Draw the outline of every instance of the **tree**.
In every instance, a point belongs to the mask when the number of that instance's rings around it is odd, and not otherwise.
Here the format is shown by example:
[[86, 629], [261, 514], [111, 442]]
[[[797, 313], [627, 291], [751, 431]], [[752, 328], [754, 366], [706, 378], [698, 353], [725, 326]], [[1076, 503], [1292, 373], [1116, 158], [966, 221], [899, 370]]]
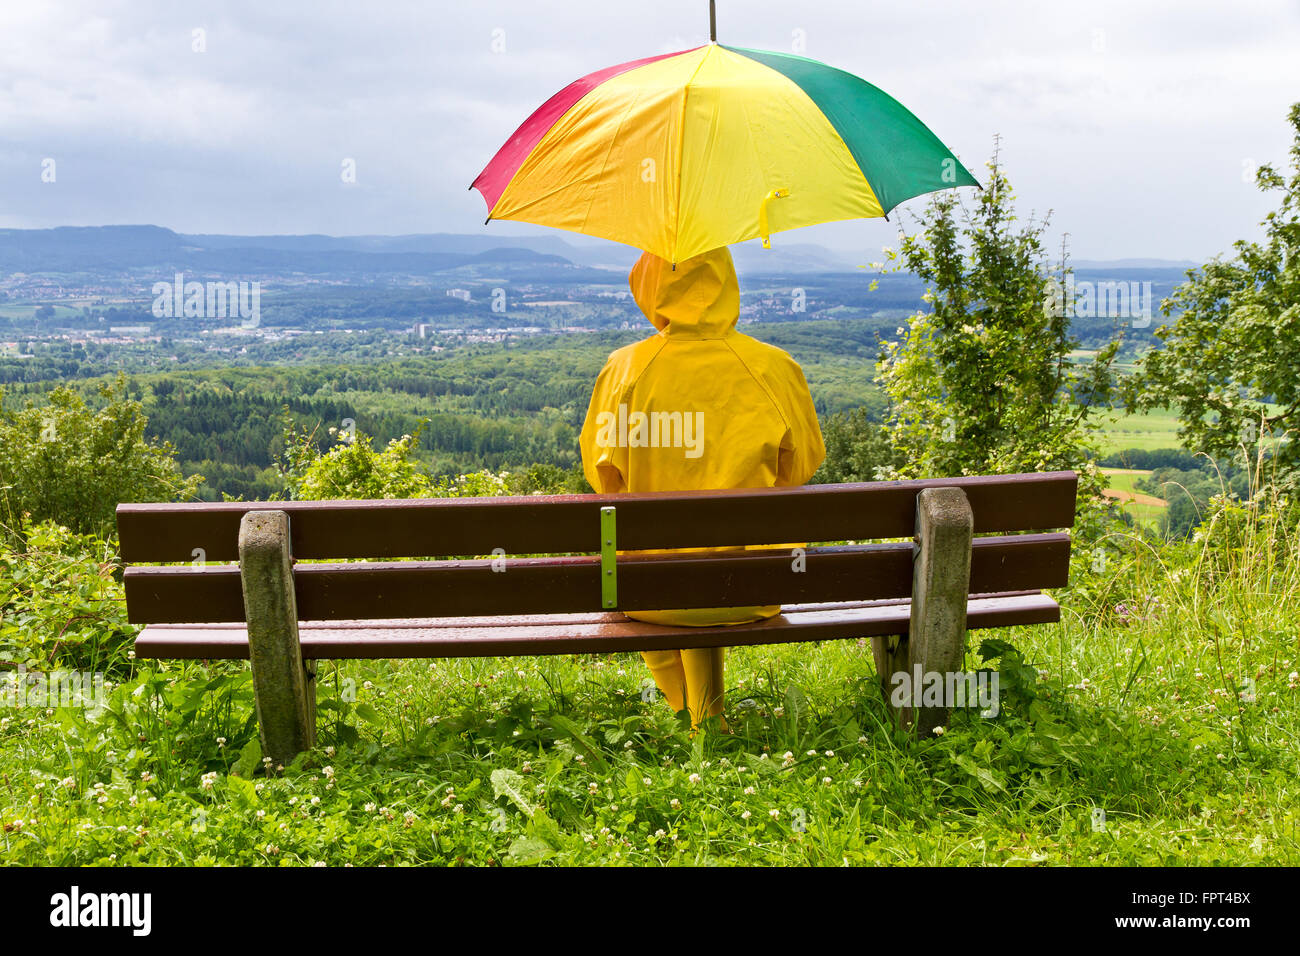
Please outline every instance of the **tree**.
[[79, 534], [111, 535], [115, 528], [115, 507], [120, 502], [165, 501], [192, 498], [202, 478], [198, 476], [183, 477], [170, 442], [160, 445], [144, 436], [148, 422], [138, 401], [125, 398], [126, 380], [120, 375], [114, 385], [100, 385], [100, 396], [104, 403], [98, 411], [88, 407], [81, 395], [67, 387], [56, 388], [48, 395], [48, 406], [27, 405], [17, 412], [4, 411], [0, 389], [0, 518], [10, 531], [21, 535], [27, 514], [33, 523], [52, 519]]
[[885, 478], [893, 471], [901, 467], [903, 462], [891, 446], [888, 432], [881, 424], [871, 421], [867, 407], [858, 407], [848, 412], [832, 414], [824, 423], [822, 429], [826, 453], [824, 461], [810, 480], [810, 484], [876, 481]]
[[1078, 342], [1070, 335], [1068, 310], [1060, 307], [1059, 295], [1069, 271], [1064, 253], [1054, 276], [1041, 243], [1048, 219], [1016, 227], [1012, 191], [994, 150], [989, 179], [972, 213], [952, 192], [938, 193], [918, 219], [919, 231], [902, 237], [900, 250], [887, 255], [928, 284], [924, 298], [930, 309], [912, 316], [898, 341], [885, 343], [880, 378], [891, 402], [888, 420], [892, 442], [903, 463], [894, 471], [900, 478], [1075, 469], [1081, 472], [1081, 507], [1100, 491], [1101, 480], [1092, 461], [1098, 424], [1090, 412], [1109, 403], [1112, 386], [1112, 363], [1120, 342], [1112, 340], [1087, 363], [1070, 361]]
[[[1147, 354], [1122, 392], [1125, 403], [1136, 411], [1169, 406], [1178, 408], [1181, 439], [1186, 446], [1215, 456], [1235, 457], [1246, 445], [1250, 459], [1261, 437], [1281, 437], [1300, 428], [1300, 105], [1290, 108], [1289, 120], [1294, 131], [1289, 180], [1267, 165], [1258, 168], [1255, 182], [1261, 190], [1282, 192], [1279, 208], [1264, 217], [1264, 242], [1235, 241], [1236, 257], [1228, 262], [1221, 256], [1187, 274], [1188, 278], [1160, 308], [1165, 317], [1181, 312], [1172, 325], [1162, 325], [1155, 333], [1165, 347]], [[1293, 440], [1275, 445], [1276, 462], [1282, 475], [1293, 481], [1300, 466], [1300, 451]]]

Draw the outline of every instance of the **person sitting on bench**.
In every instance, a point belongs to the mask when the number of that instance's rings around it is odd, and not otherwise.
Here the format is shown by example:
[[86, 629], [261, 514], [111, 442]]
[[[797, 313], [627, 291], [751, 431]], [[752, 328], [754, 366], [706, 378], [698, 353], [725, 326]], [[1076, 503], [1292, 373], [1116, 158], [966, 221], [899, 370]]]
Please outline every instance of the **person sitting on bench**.
[[[705, 490], [802, 485], [807, 482], [825, 457], [825, 446], [803, 370], [785, 351], [738, 332], [739, 288], [732, 257], [725, 246], [672, 265], [647, 251], [630, 272], [629, 283], [635, 302], [658, 331], [654, 336], [612, 352], [597, 379], [580, 441], [585, 476], [597, 493]], [[723, 666], [725, 648], [645, 650], [643, 656], [661, 693], [674, 711], [688, 710], [694, 728], [707, 717], [718, 717], [725, 732]], [[745, 607], [629, 611], [626, 616], [649, 623], [700, 626], [746, 624], [779, 614], [780, 605]]]

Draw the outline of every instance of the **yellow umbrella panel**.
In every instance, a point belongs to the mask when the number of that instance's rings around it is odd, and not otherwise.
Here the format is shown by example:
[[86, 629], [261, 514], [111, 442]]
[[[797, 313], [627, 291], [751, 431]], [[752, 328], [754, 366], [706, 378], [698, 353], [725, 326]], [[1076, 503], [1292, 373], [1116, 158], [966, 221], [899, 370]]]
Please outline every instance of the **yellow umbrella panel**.
[[486, 197], [492, 219], [526, 221], [622, 242], [676, 262], [724, 245], [816, 223], [885, 215], [901, 201], [938, 189], [978, 184], [944, 145], [901, 104], [857, 77], [802, 57], [713, 45], [610, 67], [574, 82], [542, 105], [505, 144], [472, 185]]

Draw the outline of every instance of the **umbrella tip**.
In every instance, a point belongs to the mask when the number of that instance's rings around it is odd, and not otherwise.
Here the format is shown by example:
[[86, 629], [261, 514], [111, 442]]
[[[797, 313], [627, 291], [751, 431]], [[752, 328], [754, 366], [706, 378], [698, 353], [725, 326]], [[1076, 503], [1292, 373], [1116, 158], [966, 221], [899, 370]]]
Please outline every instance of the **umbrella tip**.
[[716, 43], [717, 39], [716, 16], [716, 0], [710, 0], [709, 6], [710, 28], [710, 41]]

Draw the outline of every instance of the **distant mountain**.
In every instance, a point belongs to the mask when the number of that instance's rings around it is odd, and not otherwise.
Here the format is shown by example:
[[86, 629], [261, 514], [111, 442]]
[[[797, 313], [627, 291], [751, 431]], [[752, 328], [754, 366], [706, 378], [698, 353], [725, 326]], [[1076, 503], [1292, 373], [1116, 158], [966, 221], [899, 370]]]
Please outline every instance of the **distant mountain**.
[[573, 251], [556, 238], [494, 240], [472, 236], [343, 237], [315, 236], [265, 236], [183, 235], [159, 226], [62, 227], [45, 230], [0, 230], [0, 270], [7, 272], [101, 273], [112, 274], [147, 271], [236, 276], [242, 275], [293, 274], [339, 278], [362, 278], [389, 275], [427, 275], [474, 267], [541, 272], [575, 268], [575, 263], [562, 253]]
[[[525, 236], [498, 231], [495, 223], [479, 234], [442, 233], [389, 236], [266, 235], [181, 234], [155, 225], [122, 225], [31, 230], [0, 229], [0, 270], [7, 272], [104, 273], [183, 271], [216, 275], [308, 275], [348, 280], [395, 275], [425, 276], [459, 270], [486, 269], [545, 280], [563, 269], [565, 280], [621, 283], [641, 251], [618, 243], [570, 233]], [[816, 244], [793, 242], [780, 233], [765, 250], [756, 239], [730, 247], [740, 276], [778, 276], [854, 272], [865, 262]], [[1137, 271], [1177, 278], [1195, 262], [1142, 258], [1107, 260], [1075, 260], [1071, 265], [1080, 273], [1138, 278]]]

